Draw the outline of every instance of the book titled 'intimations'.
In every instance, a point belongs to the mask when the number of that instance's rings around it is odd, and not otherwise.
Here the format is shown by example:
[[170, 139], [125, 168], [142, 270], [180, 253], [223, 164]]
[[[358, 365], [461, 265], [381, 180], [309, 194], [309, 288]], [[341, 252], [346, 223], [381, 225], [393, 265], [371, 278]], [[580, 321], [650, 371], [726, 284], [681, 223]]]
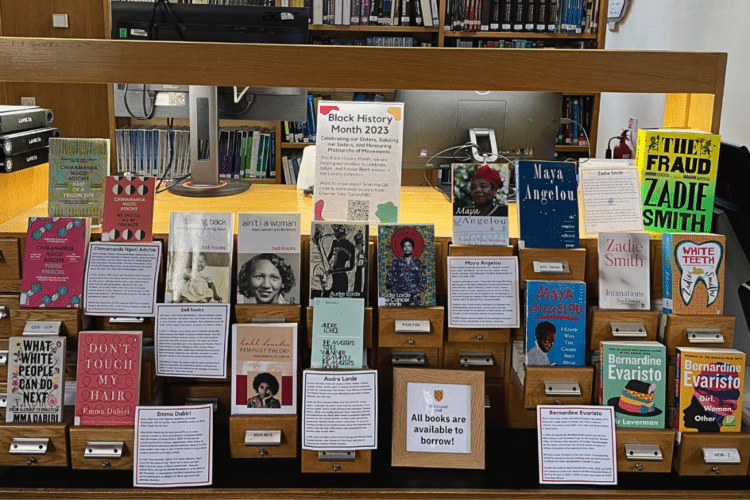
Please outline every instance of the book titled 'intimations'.
[[649, 251], [649, 237], [647, 233], [611, 233], [601, 232], [598, 240], [599, 276], [599, 307], [603, 309], [628, 309], [645, 310], [650, 308]]

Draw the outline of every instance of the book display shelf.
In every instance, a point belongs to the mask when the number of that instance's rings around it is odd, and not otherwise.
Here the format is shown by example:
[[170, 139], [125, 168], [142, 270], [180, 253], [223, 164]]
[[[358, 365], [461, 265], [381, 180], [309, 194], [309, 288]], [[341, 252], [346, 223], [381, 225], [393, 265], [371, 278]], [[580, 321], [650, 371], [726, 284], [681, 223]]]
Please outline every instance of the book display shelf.
[[[112, 495], [123, 498], [543, 498], [741, 498], [750, 487], [747, 475], [748, 434], [720, 437], [736, 444], [743, 461], [732, 469], [701, 466], [700, 448], [717, 436], [691, 435], [672, 453], [673, 431], [618, 432], [618, 446], [631, 443], [659, 444], [664, 456], [659, 465], [623, 460], [617, 489], [553, 489], [539, 488], [534, 407], [545, 394], [531, 384], [545, 375], [528, 373], [521, 384], [512, 367], [512, 341], [524, 338], [516, 329], [479, 332], [445, 328], [442, 312], [446, 297], [446, 255], [482, 255], [483, 249], [451, 246], [451, 207], [441, 194], [428, 188], [403, 187], [401, 201], [401, 223], [435, 223], [438, 307], [423, 310], [434, 331], [409, 343], [409, 338], [390, 334], [388, 308], [371, 308], [365, 315], [370, 367], [379, 370], [380, 392], [379, 447], [368, 456], [367, 473], [301, 473], [304, 458], [297, 447], [278, 458], [242, 446], [246, 422], [232, 422], [221, 383], [209, 383], [199, 380], [149, 380], [151, 394], [163, 386], [169, 404], [184, 404], [186, 397], [214, 397], [217, 407], [213, 487], [162, 491], [134, 489], [128, 463], [105, 467], [102, 461], [79, 468], [82, 438], [67, 424], [55, 424], [48, 432], [51, 444], [47, 458], [8, 462], [9, 437], [39, 437], [45, 426], [0, 426], [0, 465], [11, 466], [0, 475], [0, 496], [19, 498], [100, 498]], [[255, 86], [296, 86], [356, 90], [364, 87], [457, 90], [464, 84], [434, 71], [435, 67], [451, 67], [461, 74], [473, 74], [472, 86], [479, 90], [525, 90], [591, 94], [603, 92], [656, 92], [709, 95], [714, 100], [705, 127], [718, 132], [727, 55], [715, 53], [635, 52], [587, 50], [533, 51], [435, 48], [392, 48], [305, 46], [243, 46], [218, 44], [126, 42], [86, 40], [0, 38], [0, 54], [7, 63], [0, 77], [4, 81], [110, 84], [144, 79], [174, 83], [212, 85], [234, 81], [250, 82]], [[407, 352], [425, 368], [460, 368], [485, 372], [486, 461], [484, 470], [466, 471], [390, 467], [392, 370], [400, 361], [394, 353]], [[70, 339], [87, 326], [77, 311], [18, 310], [27, 217], [47, 214], [45, 201], [0, 224], [0, 305], [6, 316], [0, 319], [0, 339], [20, 332], [28, 319], [59, 319]], [[186, 200], [164, 192], [155, 198], [154, 239], [167, 239], [171, 211], [300, 211], [303, 222], [312, 219], [312, 198], [289, 186], [256, 185], [242, 195], [211, 200]], [[583, 239], [580, 250], [562, 251], [553, 260], [567, 260], [584, 281], [596, 284], [596, 240]], [[282, 314], [299, 322], [300, 345], [307, 346], [309, 311], [298, 306], [282, 311], [245, 311], [239, 305], [233, 308], [237, 321], [257, 313], [264, 317]], [[610, 312], [592, 311], [596, 318], [588, 335], [592, 342], [610, 331], [606, 324], [622, 320]], [[591, 366], [572, 374], [584, 388], [596, 387], [596, 369]], [[515, 215], [511, 206], [511, 245], [490, 252], [518, 254]], [[466, 353], [490, 353], [491, 363], [465, 366]], [[309, 226], [302, 224], [302, 263], [309, 245]], [[190, 60], [211, 60], [216, 72], [184, 63]], [[297, 424], [283, 422], [287, 437], [296, 439]], [[653, 317], [645, 315], [638, 317], [652, 336]], [[519, 68], [517, 78], [504, 78], [504, 67]], [[353, 72], [349, 61], [364, 58], [369, 62]], [[257, 61], [252, 68], [230, 63], [237, 60]], [[549, 256], [523, 252], [532, 262]], [[488, 70], [475, 74], [470, 71], [480, 65]], [[137, 76], [130, 70], [135, 64], [142, 69]], [[651, 288], [655, 295], [658, 285], [652, 278]], [[130, 442], [126, 432], [117, 441]], [[658, 252], [660, 242], [653, 242], [652, 251]], [[591, 399], [592, 388], [582, 397]]]

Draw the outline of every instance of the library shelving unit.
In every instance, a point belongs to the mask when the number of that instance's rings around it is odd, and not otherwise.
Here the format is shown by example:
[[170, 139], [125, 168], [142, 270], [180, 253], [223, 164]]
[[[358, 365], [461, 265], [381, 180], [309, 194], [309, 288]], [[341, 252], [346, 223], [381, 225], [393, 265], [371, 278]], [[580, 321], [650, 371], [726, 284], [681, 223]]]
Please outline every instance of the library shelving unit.
[[[352, 47], [215, 44], [66, 39], [0, 38], [0, 56], [4, 62], [0, 82], [16, 82], [108, 85], [115, 82], [158, 81], [175, 84], [215, 85], [238, 80], [254, 86], [294, 86], [323, 89], [401, 88], [423, 90], [459, 90], [465, 82], [434, 70], [439, 67], [452, 67], [454, 74], [472, 74], [472, 86], [478, 90], [557, 91], [580, 94], [610, 92], [681, 94], [669, 98], [688, 106], [669, 121], [698, 123], [715, 132], [719, 129], [727, 54], [711, 53], [570, 50], [403, 48]], [[372, 474], [301, 474], [299, 460], [230, 459], [227, 440], [215, 440], [214, 487], [191, 490], [148, 491], [131, 489], [132, 473], [126, 470], [96, 471], [19, 465], [5, 472], [0, 483], [0, 497], [34, 498], [372, 498], [741, 498], [750, 488], [749, 478], [716, 476], [684, 477], [672, 473], [642, 475], [638, 473], [621, 474], [618, 490], [538, 488], [535, 432], [526, 427], [528, 415], [509, 377], [511, 350], [504, 337], [495, 339], [494, 390], [503, 404], [491, 406], [492, 421], [500, 427], [488, 430], [486, 471], [454, 471], [423, 469], [395, 469], [390, 467], [388, 414], [390, 395], [385, 378], [381, 390], [381, 449], [373, 451]], [[304, 219], [310, 219], [312, 201], [290, 186], [259, 185], [242, 195], [212, 200], [183, 200], [165, 192], [156, 197], [155, 237], [166, 237], [170, 210], [216, 211], [302, 211]], [[0, 225], [0, 303], [17, 307], [27, 216], [46, 214], [44, 202]], [[428, 188], [402, 188], [402, 223], [435, 222], [438, 277], [444, 274], [443, 260], [450, 242], [450, 207], [440, 194]], [[435, 348], [437, 366], [447, 366], [450, 342], [458, 343], [459, 351], [470, 339], [451, 340], [443, 334], [443, 349]], [[689, 111], [693, 101], [700, 101], [702, 116]], [[0, 320], [0, 336], [7, 336], [8, 318]], [[80, 105], [77, 118], [84, 121], [91, 111]], [[185, 62], [196, 60], [211, 61], [211, 69]], [[506, 67], [517, 68], [516, 78], [505, 78]], [[445, 279], [439, 281], [437, 295], [445, 297]], [[256, 61], [254, 66], [232, 64], [239, 59]], [[583, 239], [587, 253], [597, 242]], [[71, 331], [81, 327], [76, 321], [65, 323]], [[352, 67], [351, 60], [367, 60], [367, 64]], [[378, 358], [378, 368], [387, 369], [387, 362]], [[310, 242], [303, 230], [302, 249]], [[377, 359], [383, 350], [374, 342]], [[11, 316], [10, 329], [19, 323]], [[473, 72], [480, 65], [485, 71]]]

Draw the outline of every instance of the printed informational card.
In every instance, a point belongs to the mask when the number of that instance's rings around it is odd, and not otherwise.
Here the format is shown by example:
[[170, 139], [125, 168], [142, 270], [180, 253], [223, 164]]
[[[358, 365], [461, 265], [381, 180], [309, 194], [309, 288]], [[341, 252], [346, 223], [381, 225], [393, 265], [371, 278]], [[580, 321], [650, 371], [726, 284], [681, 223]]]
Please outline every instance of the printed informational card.
[[484, 257], [447, 257], [448, 265], [448, 303], [449, 311], [448, 320], [450, 328], [516, 328], [520, 327], [518, 268], [518, 257], [486, 256]]
[[401, 186], [403, 119], [403, 103], [346, 102], [340, 101], [320, 101], [318, 109], [314, 200], [314, 220], [368, 221], [373, 223], [398, 222]]
[[377, 448], [377, 370], [337, 371], [322, 371], [304, 370], [303, 379], [302, 448], [312, 450], [360, 450]]
[[471, 386], [453, 384], [407, 383], [407, 425], [406, 452], [471, 453]]
[[138, 244], [93, 242], [89, 245], [84, 286], [84, 310], [87, 315], [98, 316], [153, 317], [155, 313], [158, 272], [161, 260], [161, 242], [155, 242]]
[[215, 378], [227, 378], [227, 359], [230, 304], [222, 303], [218, 304], [158, 304], [155, 324], [156, 368], [158, 376]]
[[[638, 170], [632, 160], [619, 160], [597, 161], [589, 160], [581, 163], [579, 171], [583, 213], [584, 233], [595, 234], [601, 232], [634, 232], [643, 231], [643, 216], [641, 210], [640, 180]], [[612, 213], [616, 213], [617, 217], [612, 217]]]
[[581, 406], [537, 405], [539, 465], [539, 484], [566, 484], [617, 485], [617, 462], [614, 409], [610, 406]]
[[213, 405], [173, 406], [136, 407], [135, 434], [133, 456], [133, 487], [151, 487], [155, 488], [208, 486], [212, 484], [213, 436]]

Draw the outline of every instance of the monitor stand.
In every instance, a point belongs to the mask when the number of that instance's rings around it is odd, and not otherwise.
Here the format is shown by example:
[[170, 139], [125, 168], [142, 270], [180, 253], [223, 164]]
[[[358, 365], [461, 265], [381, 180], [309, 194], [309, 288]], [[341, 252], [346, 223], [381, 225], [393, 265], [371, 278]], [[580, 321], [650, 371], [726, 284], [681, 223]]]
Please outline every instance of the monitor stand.
[[169, 189], [173, 194], [190, 197], [215, 197], [228, 196], [241, 193], [249, 189], [251, 185], [250, 180], [238, 179], [219, 178], [219, 136], [217, 94], [217, 86], [191, 86], [189, 88], [190, 155], [191, 178], [178, 183]]
[[[471, 147], [472, 156], [476, 162], [483, 163], [492, 163], [498, 160], [499, 153], [494, 130], [490, 128], [469, 128], [470, 143], [480, 146], [483, 153], [489, 149], [489, 153], [482, 154], [476, 147]], [[478, 140], [482, 140], [486, 144], [480, 144]]]

